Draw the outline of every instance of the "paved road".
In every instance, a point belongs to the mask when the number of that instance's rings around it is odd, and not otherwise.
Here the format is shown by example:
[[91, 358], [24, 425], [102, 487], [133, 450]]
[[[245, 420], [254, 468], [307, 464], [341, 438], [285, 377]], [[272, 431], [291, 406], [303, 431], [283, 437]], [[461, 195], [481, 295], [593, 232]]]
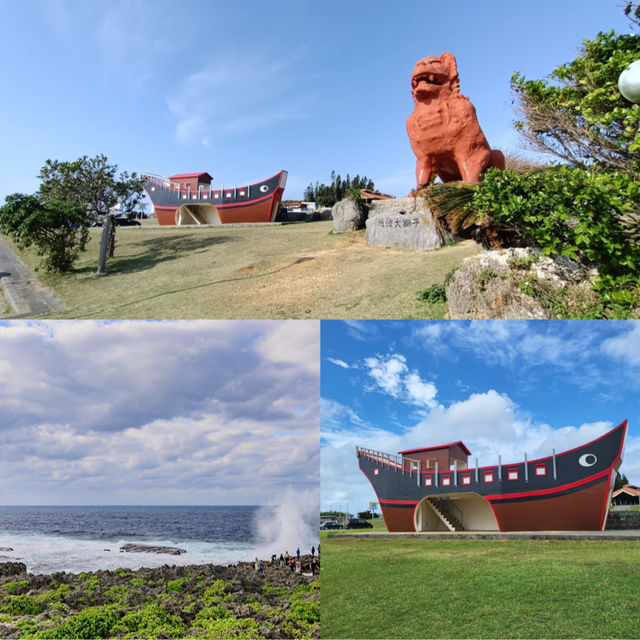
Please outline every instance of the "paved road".
[[54, 296], [52, 292], [42, 286], [38, 281], [35, 275], [17, 256], [0, 237], [0, 284], [3, 288], [5, 296], [13, 309], [13, 314], [4, 318], [19, 318], [36, 316], [63, 308], [61, 301]]

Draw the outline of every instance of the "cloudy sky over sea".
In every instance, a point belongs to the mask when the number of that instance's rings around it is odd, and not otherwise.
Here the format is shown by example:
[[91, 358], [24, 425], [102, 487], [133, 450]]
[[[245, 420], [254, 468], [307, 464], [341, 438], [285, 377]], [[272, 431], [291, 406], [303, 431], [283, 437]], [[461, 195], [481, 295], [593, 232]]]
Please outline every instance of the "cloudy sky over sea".
[[292, 491], [299, 495], [317, 496], [319, 478], [319, 323], [314, 321], [233, 321], [135, 322], [59, 321], [35, 323], [19, 322], [0, 323], [0, 504], [184, 504], [275, 504], [283, 492]]
[[358, 466], [354, 447], [359, 446], [394, 454], [402, 450], [462, 440], [472, 452], [471, 465], [477, 455], [481, 466], [496, 464], [500, 453], [504, 463], [522, 461], [525, 451], [530, 459], [566, 450], [590, 441], [628, 418], [629, 426], [621, 470], [633, 484], [640, 484], [640, 324], [636, 322], [568, 321], [485, 321], [471, 322], [323, 321], [321, 342], [322, 446], [322, 508], [361, 510], [377, 498]]
[[3, 0], [0, 27], [0, 57], [8, 62], [3, 69], [3, 84], [9, 97], [0, 102], [0, 136], [4, 152], [0, 158], [0, 203], [8, 193], [35, 191], [38, 172], [48, 158], [63, 160], [102, 153], [124, 170], [169, 174], [209, 170], [218, 185], [253, 183], [286, 168], [290, 173], [285, 197], [298, 199], [309, 182], [329, 182], [331, 171], [369, 176], [381, 190], [402, 197], [414, 186], [415, 159], [406, 134], [405, 121], [413, 109], [409, 77], [417, 59], [449, 51], [457, 57], [462, 92], [471, 98], [491, 146], [507, 152], [522, 151], [512, 123], [515, 118], [509, 82], [515, 70], [532, 79], [547, 77], [554, 68], [575, 58], [583, 39], [593, 39], [599, 31], [630, 31], [619, 0], [540, 0], [529, 2], [460, 0], [454, 3], [411, 0], [390, 4], [384, 0], [297, 0], [224, 2], [205, 0], [112, 0], [106, 3], [77, 0]]

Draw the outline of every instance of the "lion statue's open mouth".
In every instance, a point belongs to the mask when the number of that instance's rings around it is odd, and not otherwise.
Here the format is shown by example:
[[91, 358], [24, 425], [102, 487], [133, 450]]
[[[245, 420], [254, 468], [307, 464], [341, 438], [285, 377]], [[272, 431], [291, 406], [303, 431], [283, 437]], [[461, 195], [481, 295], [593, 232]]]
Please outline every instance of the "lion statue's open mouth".
[[504, 169], [504, 157], [501, 152], [491, 150], [479, 125], [475, 109], [466, 96], [459, 92], [459, 79], [456, 61], [452, 54], [445, 52], [440, 57], [430, 56], [417, 62], [411, 77], [412, 95], [414, 99], [414, 110], [407, 120], [407, 129], [411, 144], [417, 158], [416, 175], [418, 188], [431, 182], [436, 174], [445, 182], [456, 180], [478, 182], [481, 173], [491, 166]]

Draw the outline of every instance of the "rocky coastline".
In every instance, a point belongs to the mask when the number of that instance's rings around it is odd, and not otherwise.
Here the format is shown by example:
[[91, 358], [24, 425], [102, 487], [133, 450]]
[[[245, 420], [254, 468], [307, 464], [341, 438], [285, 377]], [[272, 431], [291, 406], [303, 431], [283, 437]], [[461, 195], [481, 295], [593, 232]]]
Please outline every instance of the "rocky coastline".
[[105, 570], [76, 574], [61, 572], [48, 575], [32, 575], [21, 562], [0, 562], [0, 638], [239, 638], [319, 638], [319, 578], [309, 574], [312, 556], [301, 556], [302, 573], [297, 573], [286, 566], [280, 567], [279, 562], [264, 561], [262, 575], [257, 574], [254, 563], [244, 562], [226, 566], [210, 565], [163, 566], [156, 568]]

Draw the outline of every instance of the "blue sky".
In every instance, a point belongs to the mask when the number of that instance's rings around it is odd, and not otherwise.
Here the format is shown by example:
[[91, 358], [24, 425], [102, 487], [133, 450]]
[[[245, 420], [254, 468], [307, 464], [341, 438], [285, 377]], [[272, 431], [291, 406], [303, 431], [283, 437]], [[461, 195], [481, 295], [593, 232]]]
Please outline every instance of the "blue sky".
[[364, 509], [376, 497], [363, 474], [358, 470], [355, 445], [392, 453], [400, 450], [463, 440], [482, 465], [495, 464], [500, 453], [504, 463], [521, 461], [525, 451], [530, 459], [577, 446], [596, 437], [626, 419], [630, 422], [622, 470], [632, 483], [640, 485], [640, 323], [631, 321], [479, 321], [473, 322], [451, 321], [322, 321], [321, 334], [322, 447], [321, 452], [322, 505], [325, 509], [349, 503], [351, 511]]
[[285, 198], [299, 198], [309, 181], [329, 181], [330, 171], [370, 176], [381, 190], [402, 197], [414, 186], [414, 159], [405, 131], [405, 120], [412, 110], [409, 82], [412, 67], [419, 58], [448, 50], [457, 57], [463, 94], [470, 96], [491, 146], [516, 152], [520, 144], [510, 124], [514, 117], [508, 80], [516, 69], [533, 79], [546, 76], [556, 65], [575, 58], [582, 39], [594, 37], [599, 30], [629, 31], [618, 0], [576, 0], [524, 2], [462, 0], [456, 3], [367, 0], [338, 1], [280, 0], [276, 3], [259, 2], [167, 1], [3, 0], [0, 33], [4, 97], [0, 104], [0, 203], [8, 193], [35, 191], [38, 171], [48, 157], [63, 160], [103, 153], [123, 169], [163, 174], [208, 170], [219, 185], [257, 181], [285, 168], [290, 173]]
[[315, 321], [240, 321], [120, 322], [74, 321], [34, 322], [0, 322], [0, 504], [278, 504], [292, 491], [310, 504], [317, 504], [319, 480], [319, 323]]

